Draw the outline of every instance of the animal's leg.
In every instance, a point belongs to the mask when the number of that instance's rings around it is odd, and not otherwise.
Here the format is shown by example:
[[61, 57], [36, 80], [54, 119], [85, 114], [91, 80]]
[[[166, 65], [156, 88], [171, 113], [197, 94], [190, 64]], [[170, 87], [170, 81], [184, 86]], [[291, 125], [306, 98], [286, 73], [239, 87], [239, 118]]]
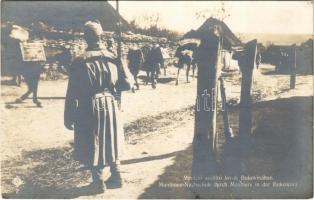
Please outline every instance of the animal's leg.
[[35, 77], [34, 80], [32, 80], [31, 90], [33, 94], [33, 103], [34, 103], [39, 107], [41, 107], [42, 106], [40, 101], [38, 100], [37, 95], [38, 88], [39, 78], [40, 78], [39, 75]]
[[186, 79], [187, 83], [189, 83], [189, 79], [188, 76], [189, 78], [189, 73], [191, 65], [189, 62], [187, 65], [186, 75]]
[[155, 76], [156, 78], [156, 73], [159, 73], [155, 70], [152, 70], [151, 72], [151, 76], [152, 88], [155, 89], [156, 87], [156, 83]]
[[195, 77], [195, 73], [196, 65], [194, 62], [192, 65], [192, 67], [193, 79]]
[[25, 93], [20, 97], [16, 99], [16, 103], [20, 103], [26, 99], [32, 92], [32, 90], [30, 84], [31, 80], [29, 80], [26, 78], [25, 77], [26, 86], [27, 84], [27, 89], [26, 93]]
[[176, 85], [178, 85], [178, 80], [180, 72], [180, 68], [178, 68], [176, 80]]
[[150, 76], [149, 71], [146, 71], [147, 76], [146, 79], [146, 85], [147, 85], [149, 81], [149, 76], [150, 78], [149, 74]]
[[135, 93], [136, 81], [136, 74], [135, 76], [132, 72], [133, 80], [134, 78], [135, 82], [131, 87], [132, 92]]
[[167, 73], [166, 72], [166, 66], [164, 66], [164, 75], [165, 77]]
[[28, 89], [26, 93], [24, 93], [21, 97], [16, 99], [16, 103], [20, 103], [26, 99], [31, 93], [32, 92]]
[[139, 90], [139, 85], [137, 77], [137, 75], [134, 75], [135, 84], [138, 90]]
[[155, 69], [155, 78], [156, 82], [157, 80], [159, 77], [159, 76], [161, 73], [159, 64], [156, 64]]

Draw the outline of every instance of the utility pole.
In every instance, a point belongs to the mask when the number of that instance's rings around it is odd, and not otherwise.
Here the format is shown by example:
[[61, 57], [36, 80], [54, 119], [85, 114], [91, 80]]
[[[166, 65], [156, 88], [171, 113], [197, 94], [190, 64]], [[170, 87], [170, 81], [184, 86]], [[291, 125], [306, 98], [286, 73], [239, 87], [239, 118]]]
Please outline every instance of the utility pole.
[[295, 89], [296, 79], [296, 44], [294, 44], [291, 49], [292, 49], [292, 50], [289, 56], [290, 60], [290, 85], [290, 89]]
[[[118, 67], [120, 71], [119, 75], [120, 74], [123, 72], [122, 60], [121, 51], [121, 26], [119, 10], [119, 2], [120, 1], [116, 0], [116, 4], [117, 18], [117, 51], [117, 67]], [[117, 92], [117, 99], [119, 108], [121, 109], [122, 99], [122, 93], [119, 89]]]
[[119, 2], [120, 1], [116, 0], [116, 4], [117, 18], [118, 22], [117, 20], [117, 58], [120, 65], [122, 61], [121, 60], [122, 56], [121, 58], [121, 24], [120, 20], [119, 7]]

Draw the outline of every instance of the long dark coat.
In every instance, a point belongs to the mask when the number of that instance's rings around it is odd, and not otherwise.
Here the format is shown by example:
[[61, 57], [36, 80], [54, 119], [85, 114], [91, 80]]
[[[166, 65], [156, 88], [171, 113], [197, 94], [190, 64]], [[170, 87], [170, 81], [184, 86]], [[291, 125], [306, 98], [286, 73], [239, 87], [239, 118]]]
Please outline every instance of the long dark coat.
[[65, 122], [74, 122], [74, 158], [86, 166], [109, 165], [120, 160], [124, 138], [123, 128], [115, 95], [119, 86], [121, 75], [125, 69], [119, 71], [114, 59], [102, 50], [96, 51], [87, 51], [85, 55], [75, 60], [71, 66], [68, 87], [66, 97], [64, 118]]

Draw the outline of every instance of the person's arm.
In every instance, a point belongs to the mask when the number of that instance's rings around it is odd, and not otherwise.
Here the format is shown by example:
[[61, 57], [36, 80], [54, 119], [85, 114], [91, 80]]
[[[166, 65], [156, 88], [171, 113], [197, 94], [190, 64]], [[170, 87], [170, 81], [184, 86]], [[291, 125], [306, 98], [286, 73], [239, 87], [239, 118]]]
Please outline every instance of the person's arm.
[[123, 63], [120, 63], [116, 61], [114, 64], [116, 64], [118, 71], [118, 80], [115, 86], [116, 90], [122, 92], [120, 91], [125, 91], [130, 90], [132, 85], [134, 85], [135, 81], [130, 71], [126, 65], [123, 65]]
[[75, 111], [77, 108], [77, 100], [76, 96], [75, 85], [74, 80], [75, 82], [75, 72], [72, 72], [69, 77], [68, 85], [67, 90], [65, 102], [64, 117], [64, 125], [67, 129], [72, 130], [75, 128], [73, 126], [74, 124]]

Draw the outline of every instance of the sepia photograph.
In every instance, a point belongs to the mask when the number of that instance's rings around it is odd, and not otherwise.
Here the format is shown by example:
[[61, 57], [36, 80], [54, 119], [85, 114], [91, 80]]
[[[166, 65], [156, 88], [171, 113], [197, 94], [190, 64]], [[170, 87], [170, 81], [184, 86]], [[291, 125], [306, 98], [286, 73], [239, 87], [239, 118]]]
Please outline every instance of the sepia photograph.
[[140, 1], [106, 0], [87, 1], [1, 0], [1, 77], [0, 118], [1, 160], [0, 187], [2, 199], [238, 199], [302, 199], [313, 198], [313, 9], [313, 1]]

